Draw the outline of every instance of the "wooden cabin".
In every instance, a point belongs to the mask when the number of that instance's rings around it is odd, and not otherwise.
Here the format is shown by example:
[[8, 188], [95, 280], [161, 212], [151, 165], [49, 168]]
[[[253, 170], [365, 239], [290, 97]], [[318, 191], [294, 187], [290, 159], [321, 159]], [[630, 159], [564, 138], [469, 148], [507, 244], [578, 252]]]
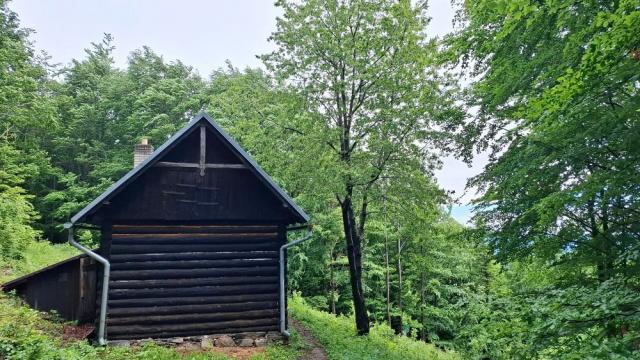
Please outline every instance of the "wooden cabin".
[[[71, 219], [73, 226], [98, 228], [102, 235], [98, 253], [111, 263], [106, 318], [106, 336], [109, 340], [155, 338], [270, 331], [278, 331], [280, 313], [279, 300], [280, 284], [279, 265], [279, 248], [286, 243], [288, 227], [293, 224], [306, 224], [310, 219], [279, 186], [264, 172], [246, 152], [204, 112], [194, 118], [181, 130], [154, 152], [146, 142], [136, 149], [136, 157], [139, 164]], [[102, 266], [82, 256], [93, 266], [54, 266], [46, 271], [66, 272], [84, 274], [65, 276], [72, 279], [65, 294], [77, 301], [80, 289], [90, 292], [98, 305], [91, 310], [99, 313]], [[22, 277], [5, 287], [28, 295], [27, 300], [33, 307], [49, 296], [40, 284], [44, 281], [28, 281], [44, 274]], [[63, 313], [73, 320], [81, 320], [82, 309]]]

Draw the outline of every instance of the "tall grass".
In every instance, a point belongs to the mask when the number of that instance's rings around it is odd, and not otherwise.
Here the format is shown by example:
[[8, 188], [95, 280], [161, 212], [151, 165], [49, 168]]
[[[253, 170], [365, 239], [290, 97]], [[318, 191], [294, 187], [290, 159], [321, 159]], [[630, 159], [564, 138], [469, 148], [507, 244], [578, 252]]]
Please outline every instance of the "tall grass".
[[324, 347], [330, 359], [341, 360], [369, 360], [374, 359], [397, 360], [423, 360], [427, 359], [442, 360], [460, 359], [457, 354], [443, 351], [430, 344], [403, 336], [396, 336], [388, 325], [380, 324], [373, 326], [368, 336], [356, 336], [355, 321], [352, 317], [337, 316], [314, 309], [306, 304], [300, 296], [295, 296], [288, 302], [291, 315], [309, 328], [318, 340]]

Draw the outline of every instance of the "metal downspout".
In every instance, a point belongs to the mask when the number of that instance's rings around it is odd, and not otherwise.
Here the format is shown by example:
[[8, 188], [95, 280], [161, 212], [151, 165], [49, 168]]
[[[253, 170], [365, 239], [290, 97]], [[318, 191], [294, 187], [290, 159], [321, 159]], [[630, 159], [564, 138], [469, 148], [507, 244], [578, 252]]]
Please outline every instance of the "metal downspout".
[[285, 259], [285, 251], [289, 248], [299, 244], [311, 238], [312, 234], [312, 227], [309, 223], [308, 225], [287, 228], [286, 231], [290, 231], [304, 228], [308, 228], [306, 235], [299, 239], [281, 246], [279, 252], [279, 273], [280, 287], [279, 285], [280, 292], [279, 297], [280, 317], [279, 321], [280, 329], [280, 333], [288, 338], [290, 335], [287, 329], [286, 318], [286, 309], [285, 305], [286, 301], [285, 267], [284, 261]]
[[83, 252], [103, 265], [104, 269], [103, 274], [102, 289], [100, 307], [98, 335], [98, 343], [101, 345], [106, 345], [105, 333], [106, 317], [109, 285], [110, 269], [110, 264], [108, 260], [86, 247], [75, 241], [73, 233], [73, 223], [65, 223], [64, 228], [68, 230], [68, 240], [70, 244]]

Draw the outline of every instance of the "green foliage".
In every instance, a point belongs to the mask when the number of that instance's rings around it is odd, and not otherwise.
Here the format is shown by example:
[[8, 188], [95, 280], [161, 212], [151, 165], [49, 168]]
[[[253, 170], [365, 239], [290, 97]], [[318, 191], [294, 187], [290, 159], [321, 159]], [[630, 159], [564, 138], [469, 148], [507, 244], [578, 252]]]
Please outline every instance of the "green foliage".
[[485, 190], [477, 205], [484, 224], [494, 231], [489, 241], [503, 260], [523, 257], [530, 253], [571, 266], [597, 266], [597, 278], [602, 281], [618, 273], [634, 272], [638, 261], [622, 256], [636, 249], [637, 237], [640, 148], [639, 144], [640, 120], [637, 80], [640, 73], [640, 63], [634, 54], [640, 44], [630, 28], [640, 26], [640, 13], [637, 0], [606, 3], [591, 1], [531, 3], [527, 1], [504, 2], [500, 7], [492, 1], [468, 2], [463, 8], [464, 28], [458, 35], [449, 39], [450, 50], [468, 60], [473, 74], [479, 77], [470, 93], [469, 104], [479, 106], [478, 113], [463, 132], [481, 149], [490, 144], [494, 144], [497, 156], [471, 184]]
[[473, 150], [490, 150], [493, 156], [485, 171], [470, 181], [483, 192], [476, 203], [478, 232], [504, 266], [506, 276], [498, 275], [490, 281], [501, 290], [478, 300], [472, 346], [482, 356], [498, 358], [624, 358], [637, 357], [640, 323], [637, 317], [638, 266], [640, 157], [640, 116], [638, 39], [633, 30], [640, 26], [640, 3], [636, 0], [607, 1], [523, 1], [470, 1], [461, 3], [458, 21], [459, 31], [444, 41], [452, 64], [460, 65], [475, 79], [467, 94], [467, 105], [476, 109], [460, 129], [460, 155], [470, 157]]
[[[334, 247], [325, 256], [325, 264], [334, 262], [344, 253], [348, 261], [351, 291], [358, 333], [368, 333], [369, 321], [365, 302], [366, 286], [363, 282], [363, 272], [374, 273], [376, 269], [362, 252], [371, 208], [382, 206], [382, 197], [391, 192], [402, 200], [409, 199], [410, 195], [421, 190], [433, 194], [439, 191], [430, 183], [431, 173], [437, 162], [429, 146], [438, 142], [446, 133], [439, 131], [440, 125], [456, 114], [456, 108], [435, 66], [436, 43], [427, 39], [424, 29], [429, 21], [422, 6], [415, 6], [409, 1], [313, 1], [304, 2], [282, 1], [277, 2], [284, 12], [271, 39], [279, 48], [261, 57], [279, 81], [287, 84], [306, 100], [305, 109], [309, 115], [287, 121], [284, 126], [303, 139], [304, 151], [295, 152], [301, 162], [314, 165], [308, 176], [317, 178], [309, 192], [318, 192], [332, 200], [332, 206], [340, 208], [346, 246], [338, 253]], [[420, 204], [425, 207], [434, 206], [442, 201], [444, 197], [437, 195]], [[337, 284], [332, 269], [329, 280], [333, 299]], [[314, 144], [314, 151], [309, 151], [307, 144]]]
[[395, 336], [392, 330], [387, 325], [381, 324], [374, 326], [367, 337], [360, 337], [355, 335], [354, 322], [352, 318], [333, 315], [313, 309], [307, 305], [301, 297], [295, 296], [288, 302], [291, 314], [309, 328], [324, 347], [330, 359], [350, 360], [363, 359], [399, 359], [459, 359], [458, 355], [452, 352], [444, 352], [429, 344], [402, 336]]
[[0, 283], [4, 282], [40, 269], [44, 267], [66, 259], [77, 254], [77, 249], [67, 244], [61, 244], [53, 245], [46, 241], [42, 240], [40, 241], [31, 241], [27, 243], [22, 250], [20, 258], [14, 258], [6, 260], [0, 260]]
[[38, 217], [30, 201], [32, 199], [21, 186], [26, 172], [30, 167], [23, 167], [20, 160], [21, 153], [12, 147], [0, 138], [0, 261], [17, 260], [21, 259], [25, 248], [39, 236], [38, 232], [31, 227], [32, 222]]

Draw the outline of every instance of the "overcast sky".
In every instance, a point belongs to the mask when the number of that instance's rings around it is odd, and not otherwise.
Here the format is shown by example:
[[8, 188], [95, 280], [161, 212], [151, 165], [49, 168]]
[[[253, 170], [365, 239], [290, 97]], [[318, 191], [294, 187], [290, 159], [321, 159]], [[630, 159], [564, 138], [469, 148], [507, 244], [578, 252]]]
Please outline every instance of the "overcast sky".
[[[214, 1], [200, 0], [165, 1], [155, 0], [103, 0], [99, 1], [81, 0], [15, 0], [8, 6], [20, 16], [22, 26], [36, 30], [31, 38], [37, 50], [45, 50], [51, 57], [53, 63], [67, 64], [73, 59], [80, 59], [91, 42], [101, 41], [104, 32], [113, 35], [116, 47], [114, 54], [116, 66], [125, 67], [128, 53], [146, 44], [167, 60], [179, 59], [184, 63], [195, 67], [201, 75], [207, 76], [214, 70], [224, 65], [225, 60], [230, 60], [234, 66], [242, 68], [262, 66], [256, 55], [271, 51], [275, 47], [266, 40], [275, 27], [276, 17], [281, 13], [273, 4], [274, 0], [218, 0]], [[474, 194], [463, 195], [466, 179], [479, 172], [486, 162], [486, 158], [478, 158], [471, 168], [452, 158], [445, 158], [443, 169], [437, 172], [438, 181], [443, 188], [454, 191], [461, 199], [462, 206], [454, 208], [453, 216], [465, 223], [469, 216], [469, 208], [465, 205]], [[429, 13], [432, 20], [427, 32], [434, 36], [442, 36], [451, 30], [454, 13], [449, 0], [432, 0], [430, 4]]]

